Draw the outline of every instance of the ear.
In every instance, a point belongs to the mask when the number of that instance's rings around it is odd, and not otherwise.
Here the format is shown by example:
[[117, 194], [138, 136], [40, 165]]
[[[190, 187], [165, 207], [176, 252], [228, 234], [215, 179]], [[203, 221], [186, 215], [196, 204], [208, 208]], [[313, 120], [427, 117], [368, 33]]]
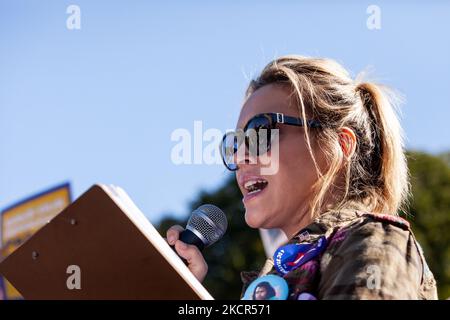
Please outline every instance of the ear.
[[344, 156], [347, 160], [351, 158], [355, 152], [356, 148], [357, 139], [355, 134], [353, 130], [347, 127], [343, 127], [340, 129], [339, 136], [339, 142]]

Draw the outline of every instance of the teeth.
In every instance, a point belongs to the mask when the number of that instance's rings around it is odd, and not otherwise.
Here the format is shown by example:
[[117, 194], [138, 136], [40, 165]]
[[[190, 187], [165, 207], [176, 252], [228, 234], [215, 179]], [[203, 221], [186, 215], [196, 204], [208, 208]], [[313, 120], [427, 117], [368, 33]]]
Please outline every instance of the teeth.
[[252, 181], [248, 181], [244, 184], [244, 188], [248, 190], [250, 186], [251, 186], [255, 184], [256, 184], [257, 181], [255, 180], [256, 181], [250, 180]]
[[262, 180], [251, 180], [247, 181], [244, 185], [245, 189], [247, 189], [247, 190], [251, 187], [252, 187], [258, 183], [260, 182], [261, 183], [264, 181]]
[[249, 191], [249, 194], [252, 193], [259, 191], [263, 189], [267, 183], [267, 181], [263, 180], [249, 180], [244, 184], [244, 188], [248, 191]]

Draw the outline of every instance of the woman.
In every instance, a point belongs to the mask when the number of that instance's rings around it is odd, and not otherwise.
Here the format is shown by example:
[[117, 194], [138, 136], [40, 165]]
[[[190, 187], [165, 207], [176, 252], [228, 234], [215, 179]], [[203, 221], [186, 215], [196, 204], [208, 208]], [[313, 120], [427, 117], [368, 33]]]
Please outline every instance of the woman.
[[270, 284], [269, 282], [265, 281], [260, 283], [255, 287], [252, 298], [254, 300], [268, 300], [275, 296], [276, 294], [275, 290], [274, 289]]
[[[408, 174], [400, 126], [393, 108], [392, 98], [383, 87], [371, 83], [357, 82], [351, 79], [345, 69], [332, 60], [294, 56], [284, 56], [268, 64], [257, 79], [250, 82], [237, 125], [237, 132], [224, 137], [222, 148], [223, 160], [228, 169], [236, 172], [236, 178], [243, 196], [246, 223], [253, 228], [280, 228], [289, 240], [259, 272], [243, 272], [244, 291], [257, 278], [270, 274], [282, 277], [289, 286], [289, 299], [437, 299], [436, 287], [433, 275], [429, 270], [420, 248], [407, 222], [396, 215], [403, 208], [409, 194]], [[187, 259], [191, 271], [202, 282], [207, 272], [207, 264], [196, 247], [185, 244], [178, 240], [178, 233], [184, 229], [175, 225], [167, 231], [168, 243], [174, 244], [179, 255]]]

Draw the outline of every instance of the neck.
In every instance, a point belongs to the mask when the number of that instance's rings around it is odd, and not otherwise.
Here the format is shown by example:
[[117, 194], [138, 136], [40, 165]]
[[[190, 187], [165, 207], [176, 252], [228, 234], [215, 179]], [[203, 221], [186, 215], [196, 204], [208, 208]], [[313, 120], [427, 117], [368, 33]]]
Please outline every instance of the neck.
[[[297, 210], [295, 215], [293, 215], [293, 219], [287, 222], [286, 225], [280, 228], [285, 234], [288, 240], [292, 239], [298, 232], [313, 222], [314, 218], [317, 218], [312, 215], [312, 210], [309, 205], [305, 205], [307, 206], [303, 206]], [[331, 209], [337, 200], [332, 196], [328, 195], [325, 198], [320, 209], [319, 208], [318, 212], [322, 213], [326, 212]]]
[[293, 217], [293, 222], [292, 220], [284, 226], [280, 228], [285, 234], [288, 240], [292, 239], [300, 230], [304, 228], [312, 222], [313, 218], [311, 214], [311, 210], [307, 207], [306, 207], [299, 209]]

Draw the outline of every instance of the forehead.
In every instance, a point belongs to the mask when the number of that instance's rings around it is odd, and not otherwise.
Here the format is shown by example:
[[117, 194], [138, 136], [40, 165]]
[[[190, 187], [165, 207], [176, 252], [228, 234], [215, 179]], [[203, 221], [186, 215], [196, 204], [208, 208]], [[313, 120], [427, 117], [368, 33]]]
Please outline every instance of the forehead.
[[298, 116], [298, 110], [295, 104], [295, 99], [291, 95], [291, 90], [287, 85], [273, 84], [269, 84], [258, 89], [250, 96], [242, 107], [238, 122], [236, 128], [243, 128], [248, 121], [257, 114], [273, 112], [283, 113], [292, 116]]

